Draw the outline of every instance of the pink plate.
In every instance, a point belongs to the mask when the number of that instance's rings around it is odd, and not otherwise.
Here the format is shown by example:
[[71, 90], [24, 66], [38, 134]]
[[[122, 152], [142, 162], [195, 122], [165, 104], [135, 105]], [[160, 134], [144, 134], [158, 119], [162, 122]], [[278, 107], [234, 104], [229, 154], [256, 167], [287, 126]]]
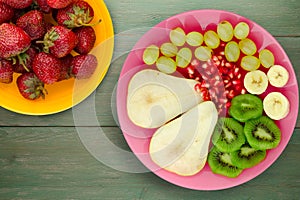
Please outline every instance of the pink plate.
[[[294, 129], [298, 113], [298, 87], [296, 77], [292, 66], [288, 57], [280, 45], [267, 31], [257, 24], [246, 18], [233, 13], [219, 10], [195, 10], [177, 15], [163, 21], [147, 32], [138, 42], [131, 51], [126, 60], [122, 69], [118, 85], [117, 96], [117, 108], [120, 125], [127, 143], [138, 158], [148, 169], [163, 179], [169, 182], [182, 187], [198, 190], [220, 190], [236, 186], [244, 183], [254, 178], [263, 172], [278, 158], [285, 148], [289, 141]], [[135, 73], [144, 68], [142, 58], [142, 54], [144, 49], [151, 44], [160, 45], [168, 39], [169, 31], [177, 27], [182, 27], [187, 33], [195, 30], [199, 31], [203, 30], [207, 30], [211, 27], [216, 27], [216, 24], [224, 20], [231, 22], [233, 26], [242, 21], [246, 22], [250, 27], [250, 33], [249, 38], [253, 40], [257, 45], [258, 51], [262, 49], [267, 48], [272, 51], [275, 56], [275, 63], [286, 67], [290, 74], [290, 78], [288, 84], [283, 88], [277, 90], [282, 92], [289, 100], [291, 105], [290, 109], [291, 111], [287, 117], [282, 120], [276, 122], [282, 132], [282, 138], [278, 147], [272, 150], [268, 150], [265, 160], [256, 166], [245, 170], [236, 178], [229, 178], [219, 175], [213, 174], [207, 163], [204, 169], [194, 176], [186, 177], [177, 175], [169, 172], [163, 169], [159, 169], [152, 161], [148, 153], [149, 143], [152, 135], [156, 129], [145, 129], [135, 126], [129, 119], [127, 114], [126, 105], [127, 90], [128, 84], [131, 78]]]

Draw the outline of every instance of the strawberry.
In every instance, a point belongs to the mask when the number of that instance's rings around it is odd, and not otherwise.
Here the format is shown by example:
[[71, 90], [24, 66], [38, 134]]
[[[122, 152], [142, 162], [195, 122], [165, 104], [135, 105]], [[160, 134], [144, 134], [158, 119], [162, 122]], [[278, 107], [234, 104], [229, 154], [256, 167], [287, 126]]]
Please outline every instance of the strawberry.
[[0, 2], [4, 3], [12, 7], [12, 8], [19, 9], [23, 9], [29, 7], [33, 2], [33, 0], [0, 0]]
[[[17, 73], [24, 73], [30, 71], [32, 71], [32, 63], [34, 59], [34, 57], [38, 54], [38, 50], [36, 48], [32, 47], [30, 47], [23, 55], [24, 57], [22, 61], [24, 62], [22, 63], [21, 64], [18, 60], [13, 66], [13, 71]], [[24, 69], [24, 64], [27, 67], [25, 68]]]
[[64, 8], [71, 4], [74, 0], [47, 0], [47, 3], [51, 8], [60, 9]]
[[44, 50], [46, 53], [50, 53], [49, 52], [58, 58], [60, 58], [64, 57], [70, 53], [74, 48], [77, 44], [78, 41], [76, 36], [75, 33], [68, 29], [62, 26], [56, 25], [58, 26], [53, 26], [46, 34], [44, 37], [44, 41], [39, 41], [36, 43], [43, 43], [44, 45]]
[[42, 12], [37, 10], [32, 10], [26, 13], [17, 20], [16, 25], [20, 27], [30, 36], [32, 40], [35, 40], [43, 37], [46, 32], [45, 25], [44, 16]]
[[85, 27], [81, 27], [74, 29], [74, 33], [75, 33], [78, 39], [78, 43], [74, 49], [74, 50], [80, 54], [87, 54], [91, 51], [94, 46], [96, 40], [96, 36], [95, 32], [93, 28], [88, 26], [83, 26]]
[[71, 65], [72, 71], [72, 75], [76, 77], [78, 79], [85, 79], [91, 77], [95, 70], [98, 64], [97, 59], [94, 55], [90, 54], [86, 54], [88, 55], [78, 55], [73, 58]]
[[60, 60], [51, 54], [48, 54], [44, 52], [40, 52], [42, 53], [37, 54], [34, 59], [32, 65], [33, 70], [36, 75], [43, 83], [48, 84], [52, 84], [58, 80], [60, 78], [61, 64]]
[[17, 78], [17, 86], [20, 93], [23, 97], [30, 100], [34, 100], [37, 99], [42, 96], [44, 98], [46, 92], [47, 94], [47, 92], [44, 88], [44, 83], [39, 80], [35, 74], [31, 72], [28, 72], [21, 75]]
[[6, 22], [10, 20], [14, 15], [14, 9], [6, 4], [5, 4], [1, 2], [0, 3], [0, 24], [4, 22]]
[[1, 59], [0, 57], [0, 83], [5, 83], [7, 84], [12, 82], [13, 80], [13, 74], [12, 63], [4, 59]]
[[92, 7], [86, 2], [81, 0], [78, 0], [71, 4], [67, 7], [63, 9], [58, 10], [58, 12], [56, 16], [56, 19], [59, 25], [63, 25], [68, 27], [69, 28], [73, 28], [88, 25], [89, 22], [91, 22], [94, 16], [94, 12]]
[[68, 54], [68, 55], [60, 59], [62, 66], [61, 65], [60, 79], [59, 77], [58, 81], [66, 80], [70, 78], [71, 77], [70, 72], [71, 74], [71, 63], [73, 59], [73, 56], [70, 54]]
[[29, 35], [22, 29], [21, 28], [14, 25], [13, 24], [3, 23], [0, 27], [0, 57], [5, 58], [10, 58], [18, 55], [24, 52], [30, 47], [31, 43], [31, 39]]
[[47, 3], [47, 0], [35, 0], [36, 2], [36, 3], [41, 11], [47, 14], [51, 13], [52, 9]]

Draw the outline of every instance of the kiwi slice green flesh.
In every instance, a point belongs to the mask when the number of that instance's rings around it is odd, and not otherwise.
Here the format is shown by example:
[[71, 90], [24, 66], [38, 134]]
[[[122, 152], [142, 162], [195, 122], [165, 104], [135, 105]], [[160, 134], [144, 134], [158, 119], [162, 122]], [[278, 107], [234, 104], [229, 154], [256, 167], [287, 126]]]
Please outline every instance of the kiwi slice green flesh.
[[215, 128], [212, 139], [212, 142], [220, 151], [225, 152], [232, 152], [238, 150], [245, 143], [246, 139], [244, 133], [244, 129], [242, 125], [239, 122], [232, 118], [220, 118], [218, 121], [217, 125]]
[[245, 135], [248, 142], [251, 146], [251, 147], [262, 150], [268, 149], [272, 149], [278, 146], [279, 143], [281, 139], [281, 132], [279, 128], [274, 122], [274, 121], [269, 118], [265, 116], [258, 117], [260, 118], [250, 120], [245, 123], [244, 130]]
[[229, 109], [229, 115], [241, 122], [245, 122], [249, 120], [249, 119], [253, 119], [262, 116], [263, 110], [263, 105], [262, 100], [258, 97], [254, 95], [250, 94], [243, 94], [237, 96], [232, 99], [230, 108]]
[[250, 168], [260, 163], [266, 156], [266, 150], [258, 150], [252, 147], [248, 144], [244, 144], [240, 149], [236, 151], [231, 153], [231, 159], [233, 164], [238, 167], [243, 169], [248, 168]]
[[244, 170], [242, 169], [237, 167], [232, 164], [231, 157], [230, 153], [225, 153], [220, 151], [217, 147], [213, 147], [210, 152], [208, 156], [208, 163], [213, 173], [218, 174], [232, 178], [234, 178], [238, 176]]

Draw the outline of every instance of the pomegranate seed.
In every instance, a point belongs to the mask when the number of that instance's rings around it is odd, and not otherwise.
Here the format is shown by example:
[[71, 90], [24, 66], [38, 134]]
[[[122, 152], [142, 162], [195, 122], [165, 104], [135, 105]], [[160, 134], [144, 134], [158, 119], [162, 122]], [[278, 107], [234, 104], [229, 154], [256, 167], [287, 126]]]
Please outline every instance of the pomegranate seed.
[[225, 106], [227, 107], [225, 108], [229, 108], [231, 106], [231, 102], [227, 102]]
[[225, 89], [227, 89], [231, 87], [232, 85], [232, 83], [230, 82], [225, 85]]
[[195, 85], [194, 88], [196, 92], [200, 93], [201, 91], [201, 84], [199, 83]]
[[245, 91], [247, 90], [243, 88], [241, 91], [241, 94], [246, 94], [247, 92]]
[[235, 96], [235, 94], [234, 90], [230, 90], [227, 96], [230, 100], [231, 99]]
[[191, 63], [191, 66], [196, 67], [197, 67], [201, 64], [200, 63], [198, 59], [193, 59]]
[[227, 62], [226, 64], [225, 62], [225, 67], [230, 68], [232, 67], [232, 64]]
[[218, 57], [214, 55], [212, 58], [213, 61], [218, 61]]
[[224, 55], [223, 56], [226, 54], [224, 53], [226, 52], [222, 51], [221, 50], [220, 55]]
[[239, 79], [234, 80], [232, 81], [233, 85], [237, 86], [235, 85], [241, 85], [241, 80]]

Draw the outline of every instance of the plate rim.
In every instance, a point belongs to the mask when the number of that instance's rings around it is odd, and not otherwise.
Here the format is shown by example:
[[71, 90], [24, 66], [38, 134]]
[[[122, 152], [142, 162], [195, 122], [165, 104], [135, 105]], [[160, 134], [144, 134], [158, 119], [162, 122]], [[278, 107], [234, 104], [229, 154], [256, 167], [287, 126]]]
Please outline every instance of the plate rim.
[[[168, 178], [163, 177], [163, 176], [160, 172], [161, 170], [165, 171], [167, 170], [162, 169], [155, 171], [150, 170], [136, 153], [131, 145], [129, 140], [131, 136], [124, 132], [122, 128], [122, 120], [120, 120], [119, 111], [119, 100], [117, 92], [117, 109], [119, 120], [121, 130], [125, 139], [133, 153], [135, 154], [139, 161], [153, 173], [157, 175], [160, 178], [166, 181], [175, 185], [189, 189], [198, 190], [221, 190], [231, 188], [245, 183], [255, 178], [261, 174], [269, 168], [280, 156], [285, 149], [289, 142], [292, 135], [293, 135], [293, 131], [289, 134], [289, 136], [286, 141], [283, 145], [284, 147], [276, 154], [275, 158], [264, 167], [255, 175], [240, 182], [234, 183], [229, 186], [205, 188], [189, 187], [185, 184], [180, 184], [173, 180], [173, 181]], [[288, 64], [291, 66], [293, 73], [294, 78], [295, 74], [294, 68], [288, 56], [285, 51], [280, 44], [268, 31], [258, 24], [250, 19], [238, 14], [228, 11], [224, 10], [210, 9], [201, 9], [199, 10], [192, 10], [180, 13], [169, 17], [163, 20], [157, 24], [152, 27], [140, 38], [132, 49], [134, 49], [147, 33], [149, 33], [152, 29], [157, 27], [161, 28], [160, 26], [167, 21], [175, 18], [179, 18], [185, 15], [189, 15], [195, 12], [212, 12], [225, 13], [230, 15], [234, 15], [236, 17], [246, 19], [250, 21], [257, 27], [265, 32], [262, 34], [267, 34], [267, 37], [271, 38], [286, 56]], [[125, 61], [119, 77], [119, 83], [121, 79], [126, 73], [124, 69], [128, 64], [129, 60], [130, 54], [129, 54]], [[296, 109], [296, 116], [298, 115], [299, 101], [299, 93], [297, 89], [296, 100], [297, 98]], [[297, 79], [293, 78], [296, 80], [293, 86], [299, 89]], [[295, 126], [297, 121], [297, 117], [295, 117], [293, 123], [293, 130]], [[120, 87], [118, 83], [118, 92]], [[232, 180], [233, 183], [235, 179], [230, 179]]]

